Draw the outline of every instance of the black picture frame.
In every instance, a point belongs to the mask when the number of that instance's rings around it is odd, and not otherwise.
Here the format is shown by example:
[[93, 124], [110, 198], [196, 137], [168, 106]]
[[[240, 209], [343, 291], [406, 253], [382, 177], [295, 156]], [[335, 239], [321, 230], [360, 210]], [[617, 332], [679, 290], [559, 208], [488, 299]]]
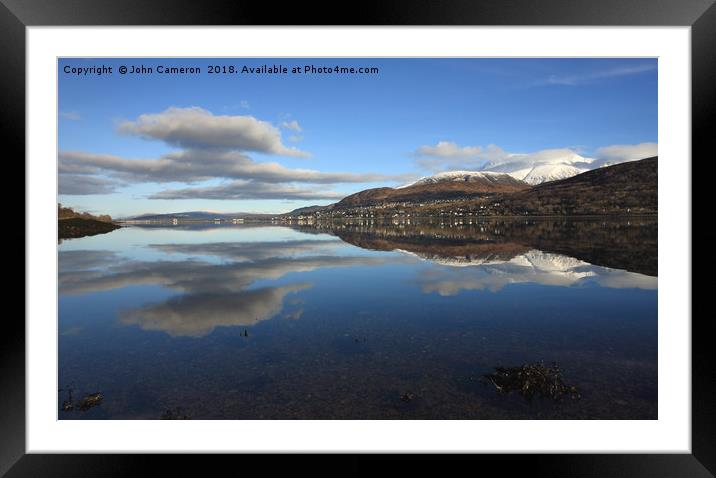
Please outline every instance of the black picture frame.
[[[700, 158], [698, 181], [708, 181], [716, 135], [711, 131], [716, 114], [716, 8], [713, 0], [558, 0], [426, 1], [384, 0], [336, 5], [335, 11], [327, 10], [323, 2], [314, 6], [304, 3], [276, 5], [269, 2], [206, 0], [199, 2], [187, 0], [0, 0], [0, 111], [7, 155], [6, 160], [25, 157], [25, 33], [28, 26], [140, 25], [453, 25], [690, 26], [692, 55], [692, 156]], [[692, 306], [692, 325], [692, 454], [578, 454], [522, 455], [511, 457], [500, 455], [480, 455], [480, 460], [501, 467], [508, 475], [519, 470], [535, 475], [687, 477], [714, 476], [716, 469], [716, 396], [712, 338], [708, 332], [709, 316], [699, 314]], [[25, 454], [25, 326], [18, 314], [6, 314], [0, 339], [0, 473], [10, 477], [31, 476], [124, 476], [141, 472], [165, 457], [118, 455]], [[692, 219], [706, 213], [709, 205], [708, 186], [699, 187], [693, 182]], [[705, 253], [691, 269], [712, 270], [715, 261]], [[352, 457], [345, 471], [366, 471], [365, 458]], [[712, 231], [691, 237], [711, 242], [716, 236]], [[184, 467], [187, 460], [173, 455], [171, 463]], [[419, 460], [412, 463], [423, 467]]]

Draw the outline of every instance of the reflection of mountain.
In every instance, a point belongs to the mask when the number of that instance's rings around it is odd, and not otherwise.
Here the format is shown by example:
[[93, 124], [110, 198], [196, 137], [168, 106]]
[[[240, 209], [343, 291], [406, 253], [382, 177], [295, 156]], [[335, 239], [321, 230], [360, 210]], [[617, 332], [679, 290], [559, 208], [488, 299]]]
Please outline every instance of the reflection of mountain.
[[331, 233], [347, 242], [366, 249], [383, 250], [402, 250], [436, 262], [459, 264], [471, 264], [499, 261], [508, 261], [533, 249], [566, 255], [592, 264], [657, 276], [657, 222], [653, 219], [632, 218], [628, 220], [581, 220], [549, 219], [539, 220], [481, 219], [467, 224], [463, 221], [401, 222], [397, 224], [359, 221], [327, 222], [301, 228], [304, 230], [318, 230]]
[[[83, 294], [139, 285], [158, 285], [182, 293], [164, 301], [121, 312], [120, 321], [125, 324], [134, 324], [145, 330], [161, 330], [173, 336], [201, 337], [221, 326], [251, 325], [270, 318], [281, 312], [286, 295], [304, 290], [312, 285], [304, 281], [287, 285], [249, 288], [258, 281], [278, 279], [290, 273], [312, 271], [320, 268], [378, 264], [385, 262], [385, 258], [325, 255], [326, 241], [296, 241], [292, 242], [252, 243], [171, 244], [152, 246], [159, 249], [187, 256], [178, 260], [148, 261], [125, 261], [114, 253], [98, 251], [72, 251], [60, 252], [59, 290], [63, 295]], [[196, 259], [194, 255], [206, 255], [227, 260], [219, 263]], [[289, 316], [300, 317], [299, 311], [290, 311]], [[305, 254], [300, 256], [292, 255], [298, 252]]]
[[530, 283], [551, 286], [571, 286], [593, 282], [603, 287], [617, 288], [657, 289], [657, 278], [621, 270], [603, 268], [563, 255], [532, 250], [524, 254], [521, 254], [508, 261], [478, 264], [476, 267], [456, 269], [436, 268], [424, 270], [416, 280], [424, 293], [434, 292], [444, 296], [456, 295], [463, 290], [486, 290], [497, 291], [510, 284]]
[[[346, 267], [404, 263], [417, 264], [419, 259], [428, 261], [429, 267], [415, 267], [417, 275], [407, 283], [417, 283], [423, 292], [450, 296], [465, 290], [498, 290], [510, 284], [529, 283], [554, 286], [569, 286], [595, 283], [603, 287], [656, 289], [657, 285], [656, 270], [656, 222], [632, 220], [628, 221], [481, 221], [476, 224], [443, 223], [370, 225], [344, 222], [330, 226], [323, 224], [301, 229], [313, 233], [330, 233], [341, 239], [307, 236], [293, 241], [265, 242], [155, 244], [149, 246], [162, 260], [132, 260], [109, 251], [60, 251], [59, 256], [59, 291], [65, 295], [84, 294], [144, 285], [155, 285], [176, 292], [174, 296], [152, 303], [136, 305], [119, 313], [119, 322], [146, 330], [163, 331], [172, 336], [200, 337], [209, 334], [217, 327], [248, 326], [278, 315], [298, 319], [304, 310], [299, 297], [287, 298], [312, 286], [306, 277], [288, 276], [293, 273], [305, 273], [329, 267]], [[357, 254], [342, 241], [367, 249], [383, 251], [399, 251], [404, 254]], [[277, 285], [266, 282], [282, 279]]]

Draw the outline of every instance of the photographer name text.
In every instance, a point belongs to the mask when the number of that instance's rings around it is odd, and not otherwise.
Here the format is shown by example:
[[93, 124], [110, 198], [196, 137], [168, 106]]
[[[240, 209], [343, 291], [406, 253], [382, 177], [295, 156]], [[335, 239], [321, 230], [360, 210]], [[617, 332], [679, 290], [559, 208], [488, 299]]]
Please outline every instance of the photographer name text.
[[129, 64], [117, 66], [111, 65], [79, 66], [66, 65], [63, 69], [64, 74], [82, 77], [87, 76], [118, 75], [219, 75], [263, 75], [267, 76], [294, 75], [376, 75], [380, 73], [379, 67], [369, 66], [317, 65], [313, 64], [297, 65], [267, 64], [255, 66], [226, 64], [222, 65], [194, 66], [157, 65]]

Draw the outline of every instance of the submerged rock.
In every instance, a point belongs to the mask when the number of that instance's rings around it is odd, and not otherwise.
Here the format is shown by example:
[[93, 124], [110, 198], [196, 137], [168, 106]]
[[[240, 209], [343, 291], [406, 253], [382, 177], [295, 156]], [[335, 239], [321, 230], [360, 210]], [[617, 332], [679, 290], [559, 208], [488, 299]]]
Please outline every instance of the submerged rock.
[[67, 389], [68, 395], [68, 399], [63, 402], [61, 408], [62, 411], [66, 412], [78, 410], [84, 412], [102, 403], [103, 395], [99, 392], [86, 395], [82, 400], [76, 402], [73, 398], [73, 389]]
[[529, 363], [515, 367], [495, 367], [495, 372], [482, 376], [485, 380], [492, 384], [499, 393], [508, 394], [515, 392], [521, 395], [527, 400], [531, 402], [535, 396], [542, 398], [550, 398], [556, 401], [561, 399], [566, 395], [573, 399], [582, 398], [576, 387], [567, 385], [563, 382], [561, 371], [555, 362], [551, 367], [547, 367], [542, 363]]
[[79, 404], [79, 411], [86, 411], [95, 406], [99, 405], [102, 401], [103, 397], [101, 393], [98, 392], [85, 396]]

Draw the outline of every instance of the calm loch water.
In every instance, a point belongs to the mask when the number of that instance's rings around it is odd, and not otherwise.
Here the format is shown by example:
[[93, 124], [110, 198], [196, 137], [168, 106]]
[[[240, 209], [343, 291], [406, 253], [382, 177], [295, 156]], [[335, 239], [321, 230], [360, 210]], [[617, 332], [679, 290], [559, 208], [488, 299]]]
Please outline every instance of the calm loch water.
[[[648, 219], [615, 220], [500, 220], [477, 222], [370, 223], [352, 222], [311, 225], [125, 227], [112, 233], [61, 242], [59, 246], [59, 323], [58, 418], [63, 419], [150, 419], [169, 418], [216, 419], [657, 419], [657, 223]], [[539, 363], [559, 365], [565, 385], [577, 387], [581, 398], [526, 398], [519, 393], [500, 393], [485, 376], [497, 368]], [[99, 392], [103, 398], [98, 406], [62, 411], [71, 388], [74, 400]]]

